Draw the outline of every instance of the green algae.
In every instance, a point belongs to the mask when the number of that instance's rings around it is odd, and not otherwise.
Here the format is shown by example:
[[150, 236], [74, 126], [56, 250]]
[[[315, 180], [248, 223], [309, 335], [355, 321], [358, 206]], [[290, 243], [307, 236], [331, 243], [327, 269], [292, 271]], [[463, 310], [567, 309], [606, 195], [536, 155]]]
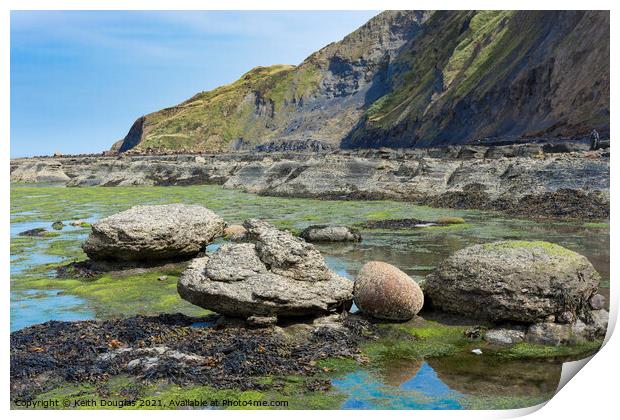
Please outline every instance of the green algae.
[[431, 231], [442, 230], [464, 230], [472, 228], [472, 225], [467, 223], [454, 223], [452, 224], [441, 225], [429, 226], [423, 228], [423, 229]]
[[487, 250], [514, 249], [520, 248], [531, 249], [539, 249], [550, 255], [577, 256], [576, 253], [559, 245], [544, 241], [530, 241], [514, 240], [512, 241], [506, 241], [484, 244], [483, 248]]
[[[315, 377], [282, 376], [258, 378], [257, 382], [270, 387], [265, 390], [218, 389], [208, 385], [195, 385], [181, 386], [163, 382], [143, 383], [126, 376], [116, 376], [103, 383], [94, 384], [89, 382], [81, 383], [60, 382], [52, 389], [36, 396], [35, 401], [53, 401], [51, 408], [68, 409], [177, 409], [181, 408], [200, 409], [208, 408], [219, 409], [337, 409], [346, 397], [342, 394], [332, 390], [321, 392], [315, 392], [307, 390], [307, 380], [326, 379], [326, 375], [319, 374]], [[13, 403], [11, 408], [21, 408]]]
[[469, 396], [461, 401], [464, 409], [473, 410], [487, 410], [491, 409], [496, 410], [507, 410], [525, 408], [536, 406], [547, 402], [553, 397], [554, 393], [550, 392], [539, 395], [530, 395], [522, 396], [518, 395], [514, 396], [508, 396], [504, 395], [498, 396], [487, 395], [483, 396]]
[[470, 348], [474, 340], [467, 339], [464, 335], [467, 326], [461, 325], [448, 325], [433, 321], [418, 319], [404, 323], [386, 323], [378, 324], [381, 331], [381, 337], [377, 340], [369, 342], [362, 346], [362, 352], [374, 363], [387, 364], [394, 360], [421, 360], [430, 358], [450, 356]]
[[[347, 201], [268, 197], [258, 196], [215, 186], [158, 187], [142, 186], [105, 188], [101, 187], [82, 187], [78, 189], [59, 187], [47, 187], [13, 184], [11, 188], [12, 202], [12, 211], [18, 212], [24, 209], [37, 209], [36, 213], [22, 216], [25, 221], [39, 221], [95, 219], [107, 216], [140, 204], [153, 204], [182, 203], [203, 205], [215, 211], [230, 222], [240, 222], [248, 218], [257, 217], [265, 218], [281, 227], [291, 227], [304, 228], [316, 222], [329, 223], [353, 223], [366, 221], [367, 217], [379, 219], [415, 218], [426, 220], [454, 214], [454, 210], [437, 209], [404, 202], [388, 201]], [[462, 215], [473, 214], [464, 211]]]
[[609, 229], [610, 225], [609, 222], [587, 222], [582, 225], [584, 228], [591, 229]]
[[499, 351], [494, 355], [501, 359], [520, 359], [518, 360], [531, 359], [566, 358], [572, 360], [578, 360], [586, 357], [599, 350], [602, 344], [602, 339], [570, 345], [562, 345], [558, 346], [544, 345], [529, 343], [518, 343], [508, 348]]
[[33, 237], [12, 237], [10, 243], [10, 255], [17, 255], [26, 253], [29, 250], [35, 245], [35, 241]]
[[317, 363], [318, 366], [322, 368], [325, 372], [329, 372], [331, 376], [336, 375], [340, 375], [345, 373], [354, 371], [358, 369], [360, 365], [357, 361], [351, 358], [326, 358], [328, 359], [319, 360]]
[[[130, 316], [138, 314], [149, 315], [155, 315], [161, 313], [183, 313], [190, 316], [202, 316], [210, 312], [187, 302], [181, 299], [176, 290], [176, 285], [181, 268], [170, 268], [138, 274], [124, 275], [109, 274], [92, 279], [78, 279], [72, 278], [64, 279], [29, 275], [23, 276], [16, 276], [12, 284], [12, 290], [16, 291], [25, 290], [61, 290], [66, 294], [70, 294], [83, 298], [88, 302], [88, 306], [101, 318], [106, 318], [120, 316]], [[61, 264], [50, 264], [38, 269], [47, 272]], [[166, 280], [158, 280], [162, 276], [167, 276]]]
[[44, 252], [49, 255], [53, 255], [76, 259], [82, 259], [86, 257], [82, 250], [81, 245], [82, 241], [77, 239], [60, 239], [49, 243], [45, 248]]

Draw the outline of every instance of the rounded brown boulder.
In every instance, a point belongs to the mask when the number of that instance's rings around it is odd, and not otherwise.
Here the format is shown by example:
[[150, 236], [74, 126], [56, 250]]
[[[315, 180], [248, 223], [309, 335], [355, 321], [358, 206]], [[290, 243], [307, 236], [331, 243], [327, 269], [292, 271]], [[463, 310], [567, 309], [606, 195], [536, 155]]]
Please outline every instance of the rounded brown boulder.
[[424, 301], [423, 292], [417, 283], [401, 270], [387, 263], [376, 261], [372, 261], [365, 264], [357, 275], [354, 285], [354, 302], [361, 311], [376, 318], [389, 320], [404, 321], [413, 318], [422, 308]]

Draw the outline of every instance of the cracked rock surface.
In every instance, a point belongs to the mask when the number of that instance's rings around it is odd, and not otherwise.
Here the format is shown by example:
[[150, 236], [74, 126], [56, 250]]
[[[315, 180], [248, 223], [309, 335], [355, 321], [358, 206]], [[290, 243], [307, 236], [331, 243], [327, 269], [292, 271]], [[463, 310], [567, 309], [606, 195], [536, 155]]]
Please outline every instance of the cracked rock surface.
[[348, 305], [352, 298], [353, 283], [328, 269], [320, 252], [313, 246], [287, 232], [279, 230], [265, 222], [253, 219], [243, 223], [253, 243], [226, 244], [213, 254], [195, 259], [179, 279], [178, 291], [182, 298], [198, 306], [226, 315], [236, 317], [313, 316], [330, 313]]

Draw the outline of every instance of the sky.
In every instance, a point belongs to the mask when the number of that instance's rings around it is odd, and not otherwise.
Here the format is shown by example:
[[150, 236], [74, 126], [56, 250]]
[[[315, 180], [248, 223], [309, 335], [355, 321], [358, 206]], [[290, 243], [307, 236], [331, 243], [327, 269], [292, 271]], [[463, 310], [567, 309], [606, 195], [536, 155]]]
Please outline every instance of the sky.
[[246, 12], [201, 11], [174, 12], [168, 11], [12, 11], [11, 19], [11, 157], [99, 152], [109, 149], [114, 142], [124, 137], [135, 119], [143, 115], [178, 103], [198, 93], [233, 81], [256, 65], [297, 64], [313, 52], [332, 42], [338, 41], [379, 12], [372, 11]]

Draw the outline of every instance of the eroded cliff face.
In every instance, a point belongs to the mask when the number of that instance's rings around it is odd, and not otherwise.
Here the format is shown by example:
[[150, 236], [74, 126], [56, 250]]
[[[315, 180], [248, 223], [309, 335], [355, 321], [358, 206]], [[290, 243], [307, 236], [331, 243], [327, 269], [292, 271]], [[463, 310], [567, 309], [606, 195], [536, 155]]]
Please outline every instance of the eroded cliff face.
[[152, 113], [138, 119], [123, 141], [114, 147], [118, 151], [179, 150], [219, 152], [242, 149], [281, 150], [387, 147], [408, 147], [466, 143], [483, 137], [572, 136], [586, 135], [594, 127], [605, 135], [609, 130], [609, 13], [597, 11], [388, 11], [380, 14], [340, 41], [329, 45], [313, 54], [297, 66], [279, 65], [252, 69], [235, 82], [208, 92], [203, 92], [176, 106]]
[[331, 44], [310, 56], [297, 66], [281, 65], [254, 68], [233, 83], [208, 92], [199, 93], [184, 103], [142, 117], [140, 141], [136, 142], [136, 122], [120, 147], [121, 151], [130, 149], [187, 150], [220, 152], [254, 147], [258, 145], [283, 144], [295, 148], [295, 144], [335, 146], [349, 133], [362, 117], [366, 105], [386, 92], [383, 70], [406, 42], [413, 38], [430, 14], [429, 12], [389, 12], [381, 14], [339, 42]]
[[609, 133], [609, 16], [608, 12], [560, 11], [485, 11], [474, 13], [437, 12], [425, 24], [418, 36], [402, 49], [393, 66], [406, 70], [395, 73], [391, 80], [390, 92], [374, 103], [358, 126], [342, 143], [347, 147], [404, 147], [462, 143], [485, 137], [502, 137], [573, 136], [587, 133], [594, 128]]

